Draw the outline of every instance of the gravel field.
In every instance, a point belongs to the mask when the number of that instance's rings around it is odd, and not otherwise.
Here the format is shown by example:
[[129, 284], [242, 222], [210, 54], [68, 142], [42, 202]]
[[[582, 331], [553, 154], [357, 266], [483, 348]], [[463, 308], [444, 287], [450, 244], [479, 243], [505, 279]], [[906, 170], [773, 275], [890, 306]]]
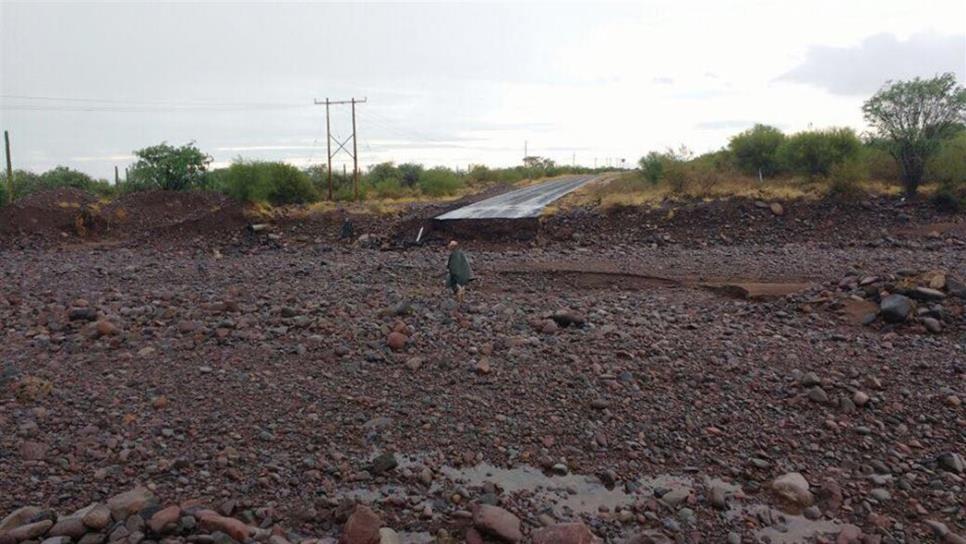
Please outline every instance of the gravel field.
[[[0, 516], [27, 504], [65, 514], [143, 485], [162, 505], [181, 504], [171, 523], [115, 536], [116, 526], [88, 530], [112, 541], [219, 542], [200, 512], [202, 536], [189, 521], [190, 504], [205, 504], [261, 530], [255, 537], [294, 541], [343, 538], [343, 542], [593, 542], [963, 542], [966, 535], [966, 325], [962, 281], [966, 280], [966, 238], [925, 229], [922, 236], [863, 235], [816, 238], [743, 235], [708, 245], [590, 234], [511, 244], [465, 243], [478, 278], [459, 307], [442, 285], [446, 251], [441, 245], [387, 251], [284, 233], [269, 240], [195, 238], [171, 244], [107, 243], [0, 250]], [[719, 286], [764, 283], [795, 288], [762, 298]]]

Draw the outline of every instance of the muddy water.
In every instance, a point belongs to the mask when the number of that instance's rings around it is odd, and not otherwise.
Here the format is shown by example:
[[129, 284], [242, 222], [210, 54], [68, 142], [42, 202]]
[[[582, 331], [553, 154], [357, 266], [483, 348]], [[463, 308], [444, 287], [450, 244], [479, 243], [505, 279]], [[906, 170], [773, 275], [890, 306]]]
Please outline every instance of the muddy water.
[[581, 514], [595, 515], [602, 511], [613, 511], [630, 507], [645, 490], [652, 494], [656, 490], [667, 490], [692, 487], [688, 479], [665, 475], [638, 480], [639, 490], [635, 493], [628, 493], [625, 487], [608, 488], [596, 477], [576, 474], [548, 476], [535, 467], [525, 466], [509, 469], [483, 463], [469, 468], [442, 467], [441, 472], [450, 481], [471, 487], [478, 487], [490, 482], [509, 494], [526, 491], [553, 509], [558, 516], [568, 517]]
[[[342, 497], [368, 504], [391, 500], [416, 504], [433, 495], [438, 496], [453, 485], [475, 490], [491, 483], [506, 495], [524, 494], [538, 507], [546, 509], [562, 520], [596, 516], [603, 512], [615, 512], [631, 508], [638, 500], [664, 496], [668, 492], [699, 495], [715, 486], [722, 487], [729, 498], [729, 509], [722, 514], [739, 531], [748, 531], [750, 525], [759, 527], [751, 530], [756, 540], [776, 544], [787, 544], [812, 541], [817, 536], [836, 536], [845, 525], [834, 520], [810, 520], [802, 516], [782, 511], [745, 496], [740, 486], [717, 478], [694, 475], [679, 476], [664, 474], [639, 479], [609, 488], [597, 477], [579, 474], [551, 475], [529, 465], [506, 468], [483, 463], [474, 466], [458, 468], [444, 465], [436, 469], [438, 476], [424, 496], [413, 496], [414, 488], [390, 484], [374, 489], [358, 489], [344, 493]], [[415, 544], [433, 541], [428, 533], [400, 533], [401, 542]], [[423, 456], [398, 456], [400, 468], [422, 467]]]

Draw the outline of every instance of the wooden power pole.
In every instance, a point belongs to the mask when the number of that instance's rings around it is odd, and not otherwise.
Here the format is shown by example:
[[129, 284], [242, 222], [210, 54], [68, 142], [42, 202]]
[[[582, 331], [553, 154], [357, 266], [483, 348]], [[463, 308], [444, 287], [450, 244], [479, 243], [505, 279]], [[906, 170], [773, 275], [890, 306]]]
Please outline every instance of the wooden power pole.
[[[359, 183], [358, 159], [356, 125], [355, 108], [356, 103], [366, 103], [368, 98], [356, 99], [354, 97], [349, 100], [333, 101], [327, 98], [324, 101], [314, 100], [315, 105], [320, 105], [324, 104], [326, 108], [326, 133], [328, 168], [328, 199], [333, 201], [332, 180], [332, 158], [337, 155], [340, 151], [344, 151], [352, 157], [354, 162], [354, 198], [358, 200], [359, 194], [358, 182]], [[340, 105], [343, 104], [350, 104], [352, 115], [352, 134], [344, 141], [340, 142], [336, 140], [337, 149], [333, 153], [332, 148], [332, 141], [330, 117], [329, 113], [331, 105]], [[346, 147], [350, 138], [353, 144], [351, 152]]]
[[7, 183], [7, 192], [6, 190], [7, 203], [11, 203], [14, 197], [13, 190], [13, 177], [11, 153], [10, 149], [9, 134], [5, 129], [4, 133], [5, 147]]

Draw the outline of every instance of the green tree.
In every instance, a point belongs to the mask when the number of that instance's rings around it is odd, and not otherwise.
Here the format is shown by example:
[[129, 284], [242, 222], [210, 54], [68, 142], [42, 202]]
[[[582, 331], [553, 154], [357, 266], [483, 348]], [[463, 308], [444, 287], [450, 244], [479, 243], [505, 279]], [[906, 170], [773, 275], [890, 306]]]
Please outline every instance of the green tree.
[[773, 176], [780, 171], [777, 151], [786, 138], [778, 128], [757, 123], [754, 127], [732, 137], [729, 142], [729, 150], [733, 153], [737, 167], [748, 174], [766, 176]]
[[653, 184], [657, 184], [661, 180], [664, 170], [665, 157], [660, 153], [652, 151], [640, 159], [638, 163], [641, 174], [646, 180]]
[[928, 161], [940, 148], [941, 142], [948, 137], [966, 120], [966, 89], [956, 83], [955, 74], [948, 73], [929, 79], [916, 78], [910, 81], [889, 82], [862, 106], [865, 118], [887, 150], [899, 164], [901, 180], [907, 195], [915, 195], [924, 175]]
[[861, 142], [852, 129], [848, 128], [835, 128], [830, 130], [820, 131], [803, 131], [787, 137], [778, 150], [778, 157], [782, 165], [789, 170], [796, 173], [814, 177], [817, 176], [828, 177], [833, 167], [848, 161], [857, 159], [862, 146]]
[[166, 143], [134, 151], [139, 160], [131, 167], [130, 176], [135, 187], [168, 190], [184, 190], [202, 186], [206, 177], [205, 173], [212, 158], [200, 151], [192, 142], [180, 147], [174, 147]]

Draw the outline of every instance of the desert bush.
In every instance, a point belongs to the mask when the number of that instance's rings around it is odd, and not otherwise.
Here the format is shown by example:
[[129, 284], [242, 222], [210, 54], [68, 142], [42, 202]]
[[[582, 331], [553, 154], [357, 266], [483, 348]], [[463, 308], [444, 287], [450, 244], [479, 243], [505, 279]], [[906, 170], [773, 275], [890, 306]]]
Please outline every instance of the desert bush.
[[70, 187], [86, 191], [101, 196], [110, 196], [114, 193], [116, 188], [106, 180], [97, 180], [84, 173], [65, 166], [58, 166], [39, 175], [40, 187], [38, 188], [49, 189], [64, 187]]
[[484, 165], [473, 165], [469, 170], [466, 177], [469, 183], [474, 184], [490, 183], [498, 181], [500, 176], [500, 172], [492, 170]]
[[403, 186], [399, 178], [387, 178], [385, 179], [376, 181], [371, 184], [371, 193], [378, 198], [400, 198], [404, 196], [408, 193], [407, 189]]
[[862, 191], [859, 186], [860, 182], [868, 177], [868, 172], [867, 165], [856, 156], [851, 159], [833, 164], [830, 168], [828, 179], [828, 191], [831, 196], [848, 199], [853, 199], [859, 197]]
[[660, 153], [652, 151], [641, 158], [638, 162], [639, 169], [643, 178], [652, 184], [657, 184], [661, 179], [664, 173], [664, 167], [665, 157]]
[[215, 188], [241, 201], [250, 202], [268, 203], [277, 205], [317, 201], [318, 195], [308, 175], [294, 166], [279, 162], [251, 161], [236, 161], [230, 166], [209, 179], [218, 184]]
[[420, 178], [419, 183], [420, 189], [424, 194], [437, 197], [455, 194], [463, 185], [463, 180], [456, 173], [449, 169], [444, 167], [437, 167], [425, 171]]
[[401, 177], [401, 182], [404, 187], [411, 188], [416, 187], [419, 182], [420, 177], [424, 171], [424, 167], [420, 164], [412, 163], [403, 163], [398, 166], [398, 170]]
[[756, 124], [753, 128], [747, 130], [731, 138], [728, 148], [734, 157], [737, 167], [746, 173], [753, 175], [772, 176], [780, 172], [780, 164], [777, 154], [779, 148], [786, 138], [778, 128], [760, 124]]
[[787, 137], [777, 150], [777, 157], [784, 170], [811, 177], [820, 177], [828, 176], [832, 167], [857, 158], [862, 145], [860, 141], [853, 130], [849, 128], [836, 128], [823, 131], [803, 131]]
[[927, 179], [938, 182], [942, 186], [959, 187], [966, 186], [966, 132], [961, 132], [954, 137], [943, 141], [939, 150], [929, 161], [927, 165]]
[[[13, 170], [13, 190], [12, 199], [16, 200], [43, 188], [43, 184], [41, 176], [29, 171], [23, 170]], [[5, 203], [7, 198], [7, 177], [5, 172], [0, 173], [0, 190], [3, 197], [0, 204]]]

